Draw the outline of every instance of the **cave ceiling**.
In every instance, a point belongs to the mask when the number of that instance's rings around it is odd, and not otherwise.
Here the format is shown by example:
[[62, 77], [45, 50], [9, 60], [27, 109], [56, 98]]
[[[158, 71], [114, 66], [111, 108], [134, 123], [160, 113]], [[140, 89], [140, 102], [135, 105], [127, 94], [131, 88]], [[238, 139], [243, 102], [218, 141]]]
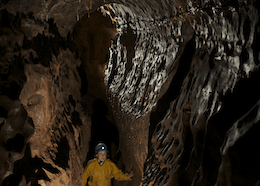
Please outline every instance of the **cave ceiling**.
[[113, 186], [233, 186], [260, 186], [260, 150], [259, 146], [260, 116], [260, 76], [259, 72], [260, 52], [260, 30], [259, 15], [260, 3], [256, 0], [132, 0], [1, 0], [0, 5], [0, 173], [1, 186], [37, 186], [52, 186], [81, 185], [81, 177], [88, 160], [93, 158], [93, 148], [98, 141], [106, 142], [110, 150], [110, 157], [124, 173], [133, 170], [134, 176], [130, 182], [113, 181]]

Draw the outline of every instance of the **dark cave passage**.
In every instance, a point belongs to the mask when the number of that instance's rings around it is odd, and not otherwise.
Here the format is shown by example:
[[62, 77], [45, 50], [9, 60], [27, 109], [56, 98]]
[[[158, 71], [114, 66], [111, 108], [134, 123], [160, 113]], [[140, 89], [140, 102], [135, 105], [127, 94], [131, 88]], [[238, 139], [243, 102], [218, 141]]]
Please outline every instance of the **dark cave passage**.
[[109, 152], [109, 159], [116, 162], [120, 157], [116, 156], [119, 144], [119, 132], [113, 121], [112, 111], [109, 104], [103, 79], [104, 77], [103, 73], [101, 69], [107, 62], [108, 58], [108, 48], [110, 45], [110, 41], [116, 34], [115, 26], [112, 23], [110, 18], [105, 16], [98, 10], [90, 14], [85, 15], [75, 26], [73, 33], [73, 37], [80, 49], [80, 57], [82, 61], [81, 76], [83, 80], [81, 88], [81, 93], [84, 100], [83, 106], [91, 116], [91, 138], [89, 144], [89, 151], [83, 166], [85, 167], [88, 161], [95, 158], [95, 147], [99, 142], [103, 142], [107, 145]]
[[107, 157], [113, 161], [117, 161], [119, 159], [114, 156], [116, 155], [119, 143], [119, 132], [115, 125], [110, 121], [107, 118], [108, 112], [108, 108], [104, 101], [100, 99], [98, 99], [94, 101], [93, 106], [93, 113], [91, 117], [92, 122], [91, 131], [91, 139], [89, 145], [89, 150], [88, 155], [85, 163], [86, 165], [87, 161], [93, 159], [95, 156], [95, 148], [98, 143], [101, 142], [105, 143], [107, 145], [109, 152]]

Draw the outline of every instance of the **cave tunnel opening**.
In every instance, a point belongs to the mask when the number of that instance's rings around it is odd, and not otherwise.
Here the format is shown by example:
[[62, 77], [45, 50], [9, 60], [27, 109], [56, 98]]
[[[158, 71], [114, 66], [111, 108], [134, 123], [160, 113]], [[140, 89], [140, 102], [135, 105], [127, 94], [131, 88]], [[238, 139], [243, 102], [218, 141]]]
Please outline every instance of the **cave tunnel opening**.
[[109, 17], [102, 14], [98, 9], [91, 14], [87, 14], [78, 21], [74, 28], [73, 35], [74, 40], [77, 42], [80, 52], [80, 58], [82, 62], [80, 75], [83, 80], [82, 83], [81, 91], [83, 102], [83, 106], [87, 112], [91, 117], [91, 135], [89, 145], [89, 150], [85, 161], [83, 167], [87, 166], [87, 162], [95, 157], [95, 147], [100, 142], [104, 142], [108, 148], [108, 158], [115, 162], [119, 161], [120, 153], [118, 153], [119, 139], [119, 132], [113, 119], [112, 113], [107, 96], [106, 89], [104, 83], [104, 66], [108, 61], [108, 49], [110, 45], [110, 41], [114, 38], [117, 33], [114, 25]]
[[108, 108], [104, 101], [100, 99], [96, 99], [93, 104], [93, 113], [91, 116], [92, 125], [91, 130], [91, 139], [89, 145], [89, 150], [88, 155], [86, 160], [89, 160], [95, 157], [95, 149], [96, 145], [100, 142], [102, 142], [106, 144], [108, 148], [108, 158], [114, 161], [117, 161], [116, 154], [119, 143], [119, 134], [118, 130], [114, 124], [110, 121], [108, 120], [107, 116], [108, 112]]

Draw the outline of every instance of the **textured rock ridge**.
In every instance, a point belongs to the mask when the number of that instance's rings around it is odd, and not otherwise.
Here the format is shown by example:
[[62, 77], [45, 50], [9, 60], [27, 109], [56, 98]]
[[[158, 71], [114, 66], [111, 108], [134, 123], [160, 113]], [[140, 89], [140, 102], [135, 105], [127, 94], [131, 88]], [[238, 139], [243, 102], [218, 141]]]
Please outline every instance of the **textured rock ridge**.
[[[235, 86], [244, 75], [254, 74], [259, 61], [254, 55], [259, 53], [258, 48], [254, 54], [252, 48], [253, 40], [258, 40], [254, 36], [258, 19], [258, 13], [256, 8], [251, 4], [245, 4], [241, 3], [242, 6], [236, 9], [231, 6], [223, 7], [215, 6], [198, 7], [197, 12], [193, 20], [190, 21], [195, 33], [195, 50], [191, 64], [191, 68], [183, 82], [179, 97], [173, 100], [170, 108], [162, 121], [157, 124], [151, 138], [151, 153], [146, 162], [146, 172], [144, 182], [149, 183], [153, 180], [155, 185], [165, 184], [192, 185], [212, 185], [215, 183], [216, 173], [211, 172], [213, 166], [208, 159], [215, 161], [214, 165], [217, 171], [219, 164], [219, 157], [210, 158], [208, 151], [211, 151], [207, 144], [209, 140], [208, 127], [211, 123], [210, 120], [211, 116], [221, 111], [224, 103], [221, 98], [228, 92], [233, 92]], [[217, 185], [223, 185], [238, 183], [231, 178], [225, 182], [217, 182]], [[251, 26], [248, 28], [244, 26], [246, 24]], [[248, 56], [245, 60], [244, 54]]]

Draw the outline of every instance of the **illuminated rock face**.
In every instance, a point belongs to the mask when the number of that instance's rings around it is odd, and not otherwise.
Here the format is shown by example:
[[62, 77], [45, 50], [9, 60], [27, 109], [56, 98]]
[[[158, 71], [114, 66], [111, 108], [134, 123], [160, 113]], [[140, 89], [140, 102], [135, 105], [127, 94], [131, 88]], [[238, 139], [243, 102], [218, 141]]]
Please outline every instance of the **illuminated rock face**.
[[98, 140], [106, 141], [110, 150], [110, 157], [123, 171], [128, 172], [132, 169], [135, 174], [131, 182], [113, 182], [114, 186], [125, 185], [178, 185], [182, 186], [191, 185], [214, 185], [218, 186], [233, 185], [259, 185], [260, 181], [258, 174], [260, 151], [258, 147], [260, 78], [259, 73], [259, 2], [242, 0], [232, 1], [154, 1], [112, 1], [95, 11], [104, 1], [85, 0], [75, 1], [53, 1], [39, 2], [7, 0], [1, 3], [1, 17], [0, 106], [0, 151], [0, 179], [3, 185], [80, 185], [82, 172], [88, 159], [93, 158], [93, 149]]
[[[73, 184], [80, 184], [81, 180], [78, 174], [84, 170], [82, 166], [88, 151], [88, 144], [90, 137], [90, 127], [91, 123], [88, 115], [84, 113], [81, 102], [81, 80], [78, 69], [81, 63], [79, 59], [76, 43], [71, 40], [66, 40], [59, 35], [56, 26], [51, 23], [47, 23], [37, 22], [33, 17], [21, 15], [16, 17], [3, 10], [1, 16], [2, 45], [5, 50], [2, 56], [1, 67], [2, 67], [1, 76], [1, 101], [0, 105], [3, 110], [1, 113], [1, 143], [6, 145], [1, 148], [7, 152], [1, 154], [3, 159], [1, 160], [1, 181], [5, 185], [18, 185], [20, 181], [24, 185], [29, 184], [36, 185], [39, 183], [43, 184], [51, 180], [51, 185], [62, 185]], [[34, 23], [35, 30], [36, 34], [29, 39], [27, 37], [27, 33], [30, 28], [30, 23]], [[20, 130], [16, 127], [12, 127], [14, 131], [9, 132], [8, 125], [21, 125]], [[16, 150], [16, 145], [12, 145], [11, 141], [17, 142], [20, 139], [22, 146], [18, 144], [19, 150]], [[5, 99], [10, 99], [7, 106]], [[18, 114], [12, 114], [12, 110], [14, 110]], [[6, 40], [11, 41], [4, 45]], [[24, 113], [21, 117], [18, 113]], [[84, 129], [84, 135], [80, 132]], [[22, 105], [17, 107], [18, 102]], [[31, 125], [32, 130], [28, 130]], [[12, 103], [17, 106], [9, 105]], [[27, 122], [31, 120], [31, 124]]]

